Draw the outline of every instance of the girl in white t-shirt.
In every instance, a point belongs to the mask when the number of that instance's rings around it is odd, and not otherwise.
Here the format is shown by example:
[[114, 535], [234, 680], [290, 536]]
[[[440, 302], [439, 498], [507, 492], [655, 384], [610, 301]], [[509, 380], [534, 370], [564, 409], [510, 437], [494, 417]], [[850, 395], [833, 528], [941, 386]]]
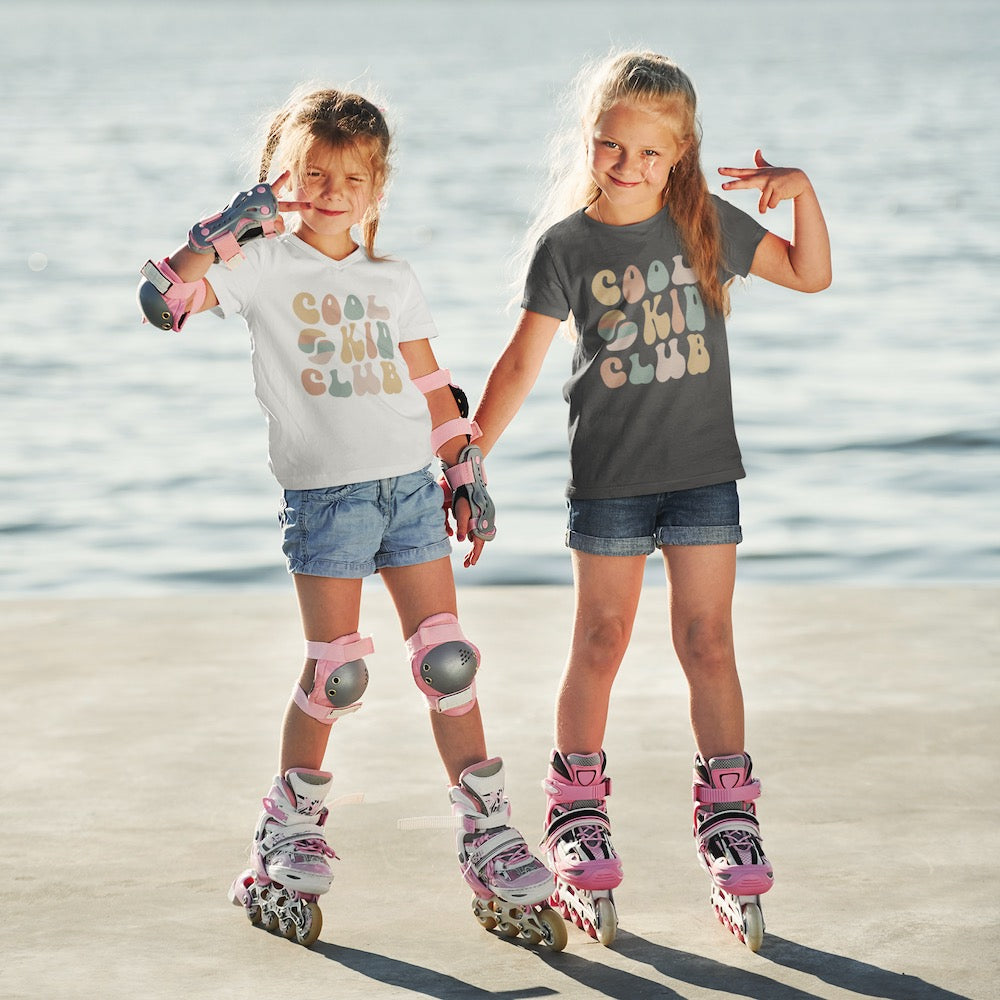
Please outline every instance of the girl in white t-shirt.
[[[322, 768], [332, 723], [360, 706], [373, 641], [358, 632], [363, 577], [378, 571], [396, 607], [417, 685], [428, 701], [433, 734], [449, 778], [462, 874], [475, 890], [482, 923], [533, 919], [532, 906], [550, 896], [554, 881], [509, 821], [502, 760], [488, 757], [474, 680], [480, 657], [459, 626], [441, 487], [428, 469], [435, 451], [445, 466], [459, 541], [472, 541], [465, 564], [472, 565], [495, 530], [473, 424], [448, 372], [440, 370], [429, 341], [437, 333], [409, 265], [376, 255], [374, 245], [389, 168], [390, 134], [381, 110], [358, 94], [326, 89], [298, 91], [271, 121], [262, 152], [259, 183], [218, 214], [193, 226], [187, 243], [165, 260], [144, 266], [138, 301], [147, 320], [163, 328], [180, 329], [190, 314], [212, 308], [244, 316], [251, 334], [255, 392], [269, 424], [269, 463], [283, 489], [283, 545], [297, 593], [306, 643], [305, 663], [284, 717], [278, 770], [253, 837], [250, 868], [234, 881], [229, 897], [256, 921], [311, 945], [322, 925], [316, 897], [330, 888], [332, 851], [323, 833], [331, 774]], [[563, 926], [550, 911], [534, 923], [550, 945]], [[289, 229], [280, 213], [296, 213]], [[290, 200], [277, 200], [287, 186]]]

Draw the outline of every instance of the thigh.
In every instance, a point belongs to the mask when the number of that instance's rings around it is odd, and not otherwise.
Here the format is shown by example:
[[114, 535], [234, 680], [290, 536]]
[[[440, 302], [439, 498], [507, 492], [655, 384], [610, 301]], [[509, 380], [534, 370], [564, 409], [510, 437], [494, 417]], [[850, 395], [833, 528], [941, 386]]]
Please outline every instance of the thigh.
[[587, 644], [596, 631], [606, 632], [610, 629], [618, 632], [624, 644], [628, 643], [641, 594], [647, 557], [643, 555], [625, 556], [598, 555], [574, 549], [572, 555], [575, 589], [575, 612], [573, 642], [575, 650], [581, 643]]
[[296, 589], [305, 639], [309, 641], [328, 642], [358, 630], [363, 580], [294, 574], [293, 578]]
[[663, 550], [668, 581], [670, 585], [671, 621], [674, 635], [686, 634], [694, 623], [710, 624], [731, 631], [732, 605], [736, 566], [736, 543], [712, 545], [666, 545]]
[[409, 566], [385, 567], [380, 570], [380, 575], [394, 603], [405, 639], [414, 634], [422, 621], [434, 614], [445, 613], [457, 614], [456, 591], [450, 557], [443, 557], [432, 561]]

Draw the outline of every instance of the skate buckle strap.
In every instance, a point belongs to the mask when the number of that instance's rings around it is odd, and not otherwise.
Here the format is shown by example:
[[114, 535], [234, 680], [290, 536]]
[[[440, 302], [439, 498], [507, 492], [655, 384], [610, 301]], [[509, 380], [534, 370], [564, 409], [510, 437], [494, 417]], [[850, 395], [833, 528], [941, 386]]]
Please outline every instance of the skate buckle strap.
[[550, 776], [542, 780], [542, 788], [553, 800], [559, 803], [578, 800], [598, 800], [606, 798], [612, 794], [612, 783], [610, 778], [605, 777], [599, 782], [589, 785], [585, 785]]
[[506, 823], [511, 817], [511, 808], [508, 800], [504, 799], [500, 808], [496, 811], [487, 815], [480, 813], [468, 813], [461, 810], [459, 805], [456, 810], [460, 824], [466, 833], [487, 833], [494, 830], [506, 829]]
[[717, 788], [695, 782], [693, 786], [693, 800], [702, 803], [722, 803], [748, 801], [758, 798], [762, 792], [759, 779], [754, 779], [746, 784], [730, 788]]
[[759, 822], [753, 813], [741, 811], [727, 811], [720, 813], [710, 814], [698, 825], [697, 832], [698, 838], [703, 840], [723, 833], [742, 834], [748, 834], [758, 839], [760, 835], [760, 829]]

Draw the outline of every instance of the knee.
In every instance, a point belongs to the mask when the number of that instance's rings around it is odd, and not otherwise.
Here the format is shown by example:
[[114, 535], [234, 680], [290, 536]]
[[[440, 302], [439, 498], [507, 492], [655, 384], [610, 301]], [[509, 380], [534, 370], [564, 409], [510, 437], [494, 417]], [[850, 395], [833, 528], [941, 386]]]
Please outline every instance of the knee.
[[718, 676], [735, 672], [736, 668], [732, 629], [730, 622], [696, 619], [683, 626], [674, 628], [673, 636], [675, 649], [683, 668], [689, 673], [696, 673], [700, 676], [709, 675]]
[[617, 616], [591, 617], [577, 626], [574, 644], [575, 659], [586, 663], [596, 670], [616, 670], [625, 654], [630, 639], [631, 623]]

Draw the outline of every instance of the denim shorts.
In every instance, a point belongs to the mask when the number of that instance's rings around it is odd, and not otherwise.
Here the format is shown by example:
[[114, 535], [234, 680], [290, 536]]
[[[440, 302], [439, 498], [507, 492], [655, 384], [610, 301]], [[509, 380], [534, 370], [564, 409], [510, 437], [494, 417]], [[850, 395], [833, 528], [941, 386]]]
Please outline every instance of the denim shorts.
[[596, 555], [626, 556], [649, 555], [658, 547], [674, 545], [696, 546], [701, 545], [734, 544], [743, 541], [739, 519], [739, 502], [736, 482], [729, 482], [687, 490], [621, 498], [569, 500], [566, 546]]
[[451, 544], [446, 533], [441, 488], [427, 468], [404, 476], [319, 489], [285, 490], [279, 518], [283, 531], [283, 548], [290, 573], [339, 578], [361, 579], [384, 567], [401, 567], [429, 562], [451, 554]]

